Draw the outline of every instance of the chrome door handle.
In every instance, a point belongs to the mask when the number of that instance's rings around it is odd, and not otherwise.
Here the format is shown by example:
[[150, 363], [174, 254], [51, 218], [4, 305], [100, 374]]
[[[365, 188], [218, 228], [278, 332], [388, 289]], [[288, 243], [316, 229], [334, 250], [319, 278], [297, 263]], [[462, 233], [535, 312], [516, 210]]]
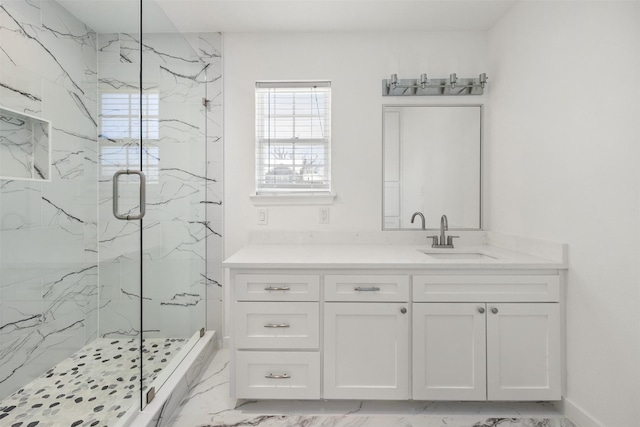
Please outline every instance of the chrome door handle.
[[[146, 181], [144, 173], [142, 171], [132, 170], [121, 170], [114, 173], [113, 178], [113, 213], [116, 218], [122, 220], [135, 220], [142, 219], [146, 212]], [[131, 175], [133, 174], [138, 175], [140, 179], [140, 189], [139, 193], [140, 207], [140, 212], [136, 215], [123, 215], [118, 212], [119, 186], [118, 182], [120, 175]]]
[[483, 307], [479, 307], [478, 310], [478, 312], [482, 314], [485, 313], [485, 308]]
[[373, 286], [371, 287], [357, 287], [353, 289], [356, 291], [364, 291], [371, 292], [380, 291], [380, 288], [378, 287]]
[[494, 307], [491, 310], [491, 311], [493, 314], [497, 314], [499, 312], [498, 308]]
[[263, 289], [266, 291], [289, 291], [290, 289], [291, 288], [286, 286], [278, 287], [270, 286]]
[[263, 326], [266, 328], [288, 328], [291, 326], [288, 324], [284, 323], [278, 324], [270, 323]]
[[277, 374], [267, 373], [269, 374], [265, 375], [265, 378], [272, 379], [289, 379], [291, 378], [289, 374], [284, 373], [282, 374]]

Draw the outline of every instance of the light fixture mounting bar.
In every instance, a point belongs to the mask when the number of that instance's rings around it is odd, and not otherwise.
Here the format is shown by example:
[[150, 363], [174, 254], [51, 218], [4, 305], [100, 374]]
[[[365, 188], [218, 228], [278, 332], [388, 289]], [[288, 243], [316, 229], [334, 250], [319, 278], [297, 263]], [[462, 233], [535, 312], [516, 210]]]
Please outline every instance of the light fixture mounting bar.
[[382, 80], [382, 96], [465, 96], [482, 95], [487, 82], [487, 77], [485, 73], [481, 73], [478, 78], [460, 78], [454, 73], [447, 78], [427, 79], [427, 74], [422, 74], [418, 79], [398, 79], [396, 74], [392, 74], [390, 79], [386, 79]]

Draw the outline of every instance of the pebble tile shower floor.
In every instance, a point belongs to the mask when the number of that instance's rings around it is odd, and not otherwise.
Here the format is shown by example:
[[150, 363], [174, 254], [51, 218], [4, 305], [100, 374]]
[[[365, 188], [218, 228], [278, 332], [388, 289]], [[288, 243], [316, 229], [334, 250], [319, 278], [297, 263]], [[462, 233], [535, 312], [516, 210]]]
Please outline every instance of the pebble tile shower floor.
[[[140, 352], [138, 347], [139, 339], [118, 339], [100, 338], [86, 346], [13, 394], [0, 402], [0, 425], [8, 427], [43, 427], [82, 426], [111, 427], [117, 424], [118, 419], [134, 404], [139, 403], [140, 377]], [[186, 339], [145, 339], [143, 346], [145, 369], [145, 388], [181, 349], [186, 344]]]

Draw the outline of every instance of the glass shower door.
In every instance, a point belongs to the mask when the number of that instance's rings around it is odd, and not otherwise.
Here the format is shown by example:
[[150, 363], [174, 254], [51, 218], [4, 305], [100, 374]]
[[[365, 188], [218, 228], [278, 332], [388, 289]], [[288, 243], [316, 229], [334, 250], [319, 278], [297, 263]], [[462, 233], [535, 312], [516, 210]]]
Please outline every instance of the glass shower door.
[[206, 81], [208, 62], [203, 58], [201, 44], [206, 43], [198, 34], [180, 34], [153, 1], [143, 1], [142, 64], [143, 73], [142, 108], [142, 170], [147, 177], [146, 196], [147, 208], [142, 227], [142, 328], [143, 344], [142, 353], [143, 403], [149, 402], [171, 373], [197, 341], [205, 325], [206, 244], [207, 224], [205, 215], [207, 178], [206, 163]]

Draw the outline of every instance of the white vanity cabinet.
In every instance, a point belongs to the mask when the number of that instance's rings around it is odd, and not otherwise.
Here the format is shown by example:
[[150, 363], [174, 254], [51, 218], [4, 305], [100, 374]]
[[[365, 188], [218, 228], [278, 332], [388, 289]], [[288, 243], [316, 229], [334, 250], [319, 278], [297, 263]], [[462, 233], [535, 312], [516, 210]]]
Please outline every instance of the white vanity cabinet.
[[414, 279], [413, 318], [413, 386], [412, 394], [414, 399], [435, 400], [560, 400], [560, 332], [559, 279], [557, 275], [415, 275]]
[[231, 380], [233, 397], [247, 399], [309, 399], [519, 401], [557, 400], [561, 399], [561, 331], [560, 298], [561, 270], [543, 267], [453, 268], [444, 263], [436, 268], [378, 265], [368, 267], [356, 264], [340, 268], [308, 262], [298, 267], [235, 265], [229, 271], [232, 298], [230, 306]]
[[240, 398], [274, 399], [320, 399], [320, 374], [319, 275], [309, 274], [238, 273], [233, 275], [235, 300], [233, 307], [233, 340], [234, 352], [233, 365], [235, 393]]
[[325, 302], [324, 307], [324, 337], [323, 341], [324, 367], [324, 399], [370, 399], [405, 400], [410, 398], [409, 379], [409, 327], [410, 323], [409, 304], [409, 275], [386, 275], [324, 275]]

